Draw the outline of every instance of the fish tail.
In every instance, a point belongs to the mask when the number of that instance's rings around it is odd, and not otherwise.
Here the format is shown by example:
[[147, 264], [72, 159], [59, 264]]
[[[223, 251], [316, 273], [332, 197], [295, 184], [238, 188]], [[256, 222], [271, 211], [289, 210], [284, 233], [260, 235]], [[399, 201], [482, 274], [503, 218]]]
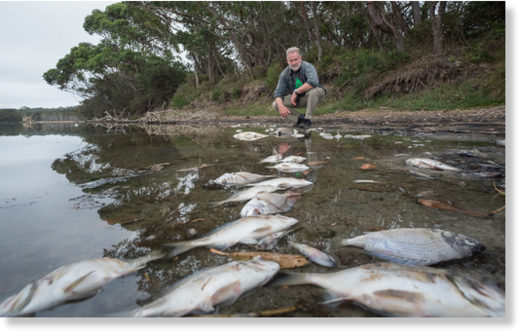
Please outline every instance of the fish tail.
[[139, 269], [143, 268], [149, 262], [165, 257], [166, 253], [164, 251], [158, 250], [154, 250], [156, 251], [153, 251], [149, 254], [145, 256], [140, 257], [133, 260], [132, 263]]
[[176, 242], [164, 244], [164, 246], [171, 247], [175, 248], [175, 249], [167, 254], [167, 258], [171, 258], [183, 253], [189, 250], [198, 246], [192, 241], [182, 241], [180, 242]]
[[225, 201], [211, 202], [207, 205], [211, 208], [223, 205], [223, 204], [227, 202], [224, 200]]
[[313, 284], [313, 282], [309, 279], [309, 275], [305, 273], [284, 272], [280, 272], [277, 276], [276, 280], [275, 280], [270, 284], [273, 286], [287, 286], [300, 285]]

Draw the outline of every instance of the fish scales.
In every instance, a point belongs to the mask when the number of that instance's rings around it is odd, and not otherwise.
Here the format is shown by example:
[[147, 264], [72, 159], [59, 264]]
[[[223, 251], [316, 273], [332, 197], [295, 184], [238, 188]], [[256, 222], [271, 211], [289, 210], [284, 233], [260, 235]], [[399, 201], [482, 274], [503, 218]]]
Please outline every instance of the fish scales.
[[243, 293], [265, 284], [281, 269], [278, 263], [259, 259], [249, 261], [236, 261], [201, 271], [186, 278], [181, 281], [162, 297], [138, 310], [132, 311], [132, 315], [140, 317], [159, 316], [182, 316], [195, 311], [212, 312], [217, 304], [232, 303], [238, 299]]
[[245, 172], [235, 172], [233, 173], [225, 173], [219, 177], [213, 180], [209, 181], [210, 184], [214, 184], [224, 186], [234, 186], [241, 185], [249, 183], [258, 182], [266, 179], [267, 178], [273, 177], [276, 175], [262, 175], [253, 173]]
[[368, 233], [364, 235], [342, 241], [342, 245], [360, 247], [375, 256], [383, 259], [406, 264], [417, 265], [429, 265], [444, 261], [447, 261], [467, 257], [483, 250], [484, 246], [477, 241], [467, 236], [446, 231], [434, 229], [416, 228], [404, 228]]
[[301, 196], [299, 193], [289, 192], [284, 194], [270, 193], [261, 193], [249, 201], [242, 209], [240, 213], [241, 217], [256, 215], [262, 215], [287, 212], [291, 210], [295, 203]]
[[327, 290], [330, 296], [328, 303], [350, 301], [381, 314], [397, 316], [426, 317], [430, 316], [441, 317], [503, 317], [505, 313], [505, 302], [504, 293], [493, 284], [489, 283], [484, 283], [475, 279], [441, 269], [419, 266], [409, 266], [401, 264], [388, 262], [384, 263], [364, 265], [332, 273], [287, 273], [284, 280], [278, 281], [277, 285], [296, 285], [307, 284], [316, 285]]

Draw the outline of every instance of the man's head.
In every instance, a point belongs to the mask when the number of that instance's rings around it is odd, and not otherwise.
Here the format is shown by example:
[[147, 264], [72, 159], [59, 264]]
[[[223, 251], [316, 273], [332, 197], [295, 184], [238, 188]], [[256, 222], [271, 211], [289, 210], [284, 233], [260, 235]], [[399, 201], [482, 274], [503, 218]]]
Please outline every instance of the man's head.
[[289, 66], [293, 71], [297, 71], [300, 68], [302, 60], [302, 56], [300, 51], [299, 48], [295, 47], [290, 47], [292, 48], [287, 49], [286, 53], [287, 55], [287, 62]]

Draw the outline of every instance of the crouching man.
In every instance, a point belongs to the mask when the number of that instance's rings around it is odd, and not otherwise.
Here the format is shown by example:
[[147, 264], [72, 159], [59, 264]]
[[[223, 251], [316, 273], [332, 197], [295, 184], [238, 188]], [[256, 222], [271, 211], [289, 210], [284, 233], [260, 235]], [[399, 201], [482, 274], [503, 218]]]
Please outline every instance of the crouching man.
[[[294, 126], [306, 129], [310, 127], [313, 114], [319, 102], [321, 102], [325, 96], [326, 90], [320, 85], [316, 69], [312, 64], [302, 60], [302, 56], [298, 47], [292, 47], [286, 50], [288, 67], [282, 71], [275, 92], [275, 101], [272, 106], [279, 113], [282, 118], [291, 122], [295, 122]], [[306, 108], [305, 114], [301, 114], [288, 108]]]

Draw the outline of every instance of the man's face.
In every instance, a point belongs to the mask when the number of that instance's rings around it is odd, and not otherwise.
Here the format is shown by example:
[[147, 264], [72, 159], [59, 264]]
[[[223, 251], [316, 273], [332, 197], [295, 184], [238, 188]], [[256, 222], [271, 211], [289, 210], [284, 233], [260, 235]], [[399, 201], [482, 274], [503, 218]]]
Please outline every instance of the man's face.
[[301, 66], [302, 58], [298, 53], [299, 52], [292, 52], [294, 53], [290, 53], [287, 57], [287, 61], [289, 66], [293, 71], [297, 71], [300, 67]]

